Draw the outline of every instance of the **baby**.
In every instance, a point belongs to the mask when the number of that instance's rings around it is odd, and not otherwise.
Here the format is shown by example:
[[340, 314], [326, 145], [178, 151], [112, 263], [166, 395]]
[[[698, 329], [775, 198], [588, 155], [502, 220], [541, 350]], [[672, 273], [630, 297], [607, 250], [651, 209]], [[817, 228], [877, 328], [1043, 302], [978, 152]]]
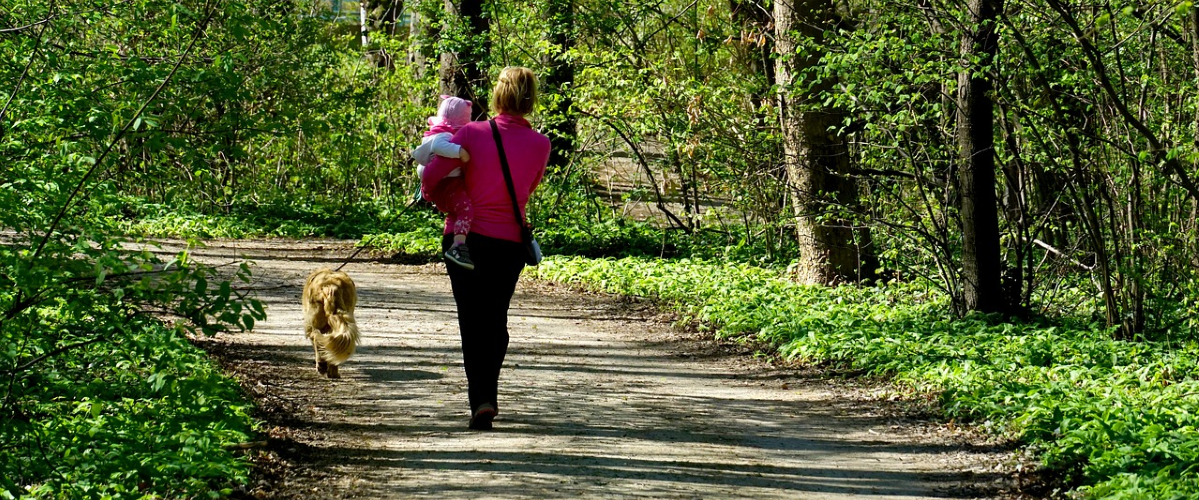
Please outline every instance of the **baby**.
[[[423, 169], [431, 160], [434, 155], [470, 162], [470, 154], [460, 146], [450, 142], [451, 137], [460, 128], [471, 121], [471, 102], [457, 97], [443, 95], [437, 114], [427, 120], [430, 128], [424, 135], [421, 145], [411, 152], [412, 157], [418, 162], [418, 175], [423, 173]], [[470, 257], [469, 250], [465, 243], [474, 216], [472, 203], [465, 189], [461, 168], [456, 168], [446, 178], [426, 192], [424, 196], [440, 210], [455, 215], [452, 246], [445, 253], [446, 258], [465, 269], [472, 270], [476, 267]]]

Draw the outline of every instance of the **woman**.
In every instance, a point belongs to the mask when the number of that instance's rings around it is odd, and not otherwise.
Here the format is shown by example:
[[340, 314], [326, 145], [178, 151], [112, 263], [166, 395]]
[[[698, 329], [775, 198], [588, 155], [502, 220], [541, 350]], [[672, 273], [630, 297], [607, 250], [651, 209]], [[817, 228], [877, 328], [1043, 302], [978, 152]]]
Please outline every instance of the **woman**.
[[[480, 121], [467, 124], [455, 133], [451, 141], [469, 152], [469, 161], [464, 164], [456, 159], [435, 157], [422, 173], [422, 190], [428, 192], [456, 168], [462, 167], [466, 190], [473, 204], [474, 218], [467, 241], [475, 268], [471, 270], [446, 263], [457, 308], [471, 414], [470, 429], [489, 430], [498, 411], [498, 378], [508, 347], [507, 314], [517, 281], [525, 262], [525, 253], [521, 239], [521, 228], [513, 211], [490, 122]], [[522, 220], [527, 201], [544, 175], [550, 152], [550, 141], [546, 136], [532, 129], [525, 116], [533, 111], [537, 98], [537, 81], [531, 69], [509, 66], [502, 71], [492, 93], [491, 106], [507, 158]], [[453, 242], [454, 215], [447, 215], [442, 250], [447, 251]]]

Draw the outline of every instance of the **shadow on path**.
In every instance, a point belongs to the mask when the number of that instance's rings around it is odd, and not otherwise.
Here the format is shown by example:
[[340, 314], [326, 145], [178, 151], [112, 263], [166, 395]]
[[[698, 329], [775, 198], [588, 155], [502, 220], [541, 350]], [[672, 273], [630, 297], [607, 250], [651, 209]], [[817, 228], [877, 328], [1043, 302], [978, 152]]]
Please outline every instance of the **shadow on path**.
[[320, 260], [256, 259], [255, 274], [268, 286], [259, 296], [268, 306], [268, 317], [252, 333], [220, 337], [208, 345], [254, 396], [277, 437], [273, 451], [293, 468], [281, 481], [259, 488], [281, 498], [674, 498], [833, 499], [856, 498], [991, 498], [1010, 486], [1008, 476], [994, 466], [1008, 458], [1010, 450], [958, 436], [940, 426], [904, 416], [898, 406], [820, 379], [819, 373], [794, 374], [742, 356], [725, 356], [708, 341], [683, 336], [654, 321], [643, 306], [599, 296], [587, 296], [522, 279], [510, 319], [512, 342], [501, 380], [500, 412], [494, 432], [467, 431], [467, 410], [453, 302], [439, 266], [398, 266], [361, 262], [346, 267], [360, 289], [357, 318], [365, 340], [336, 381], [320, 378], [312, 367], [311, 348], [300, 332], [299, 284]]

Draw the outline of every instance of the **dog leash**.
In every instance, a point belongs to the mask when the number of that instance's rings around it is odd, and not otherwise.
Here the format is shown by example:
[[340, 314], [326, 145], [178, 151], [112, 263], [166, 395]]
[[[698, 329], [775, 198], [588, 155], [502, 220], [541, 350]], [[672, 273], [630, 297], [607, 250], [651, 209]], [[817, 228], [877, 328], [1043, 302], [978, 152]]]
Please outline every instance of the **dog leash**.
[[[399, 210], [379, 231], [379, 233], [385, 233], [396, 220], [421, 201], [418, 199], [413, 199]], [[339, 265], [334, 271], [339, 271], [346, 265], [352, 261], [360, 252], [366, 248], [365, 246], [359, 246], [356, 250]]]

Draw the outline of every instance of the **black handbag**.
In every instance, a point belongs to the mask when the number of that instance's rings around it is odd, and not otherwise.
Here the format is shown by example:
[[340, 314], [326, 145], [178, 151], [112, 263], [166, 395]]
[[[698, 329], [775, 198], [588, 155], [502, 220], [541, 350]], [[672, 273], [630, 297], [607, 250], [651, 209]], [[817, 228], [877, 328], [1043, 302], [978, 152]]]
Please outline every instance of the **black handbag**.
[[525, 250], [525, 264], [536, 267], [542, 259], [541, 249], [532, 232], [531, 227], [523, 217], [520, 211], [509, 166], [506, 157], [501, 137], [496, 123], [493, 118], [489, 122], [497, 148], [499, 158], [502, 168], [507, 188], [511, 198], [513, 210], [518, 224], [521, 228], [521, 237], [523, 246]]

